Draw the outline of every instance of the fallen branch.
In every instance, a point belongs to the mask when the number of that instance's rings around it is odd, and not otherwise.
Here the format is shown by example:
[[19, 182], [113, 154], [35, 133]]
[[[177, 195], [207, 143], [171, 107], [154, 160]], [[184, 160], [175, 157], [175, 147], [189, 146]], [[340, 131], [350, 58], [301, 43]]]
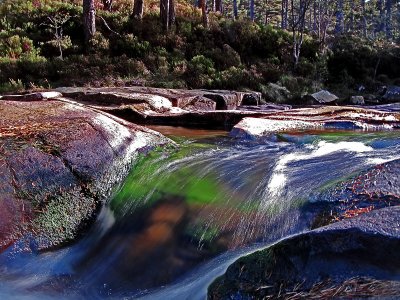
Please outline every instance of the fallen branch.
[[117, 32], [110, 28], [110, 27], [106, 21], [103, 17], [99, 16], [99, 17], [103, 22], [106, 28], [111, 32], [119, 36], [121, 36], [121, 34]]

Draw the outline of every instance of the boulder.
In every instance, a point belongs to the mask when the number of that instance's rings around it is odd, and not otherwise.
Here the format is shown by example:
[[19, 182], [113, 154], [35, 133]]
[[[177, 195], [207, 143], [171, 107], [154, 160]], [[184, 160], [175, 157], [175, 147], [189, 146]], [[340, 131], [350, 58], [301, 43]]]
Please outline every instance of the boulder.
[[352, 107], [327, 106], [316, 108], [295, 109], [280, 111], [275, 111], [274, 113], [266, 114], [260, 118], [255, 118], [251, 116], [244, 119], [234, 126], [230, 134], [233, 137], [248, 139], [256, 139], [268, 136], [274, 133], [282, 132], [290, 130], [319, 129], [327, 128], [330, 129], [354, 129], [383, 130], [396, 128], [400, 128], [400, 114], [396, 112], [388, 112]]
[[400, 102], [400, 87], [398, 86], [388, 86], [386, 89], [385, 93], [382, 97], [383, 100], [387, 102]]
[[261, 104], [261, 99], [252, 94], [246, 94], [245, 96], [244, 94], [242, 101], [240, 105], [243, 106], [247, 105], [250, 106], [257, 106]]
[[310, 104], [316, 104], [314, 103], [321, 104], [325, 104], [329, 103], [331, 104], [338, 100], [339, 98], [335, 95], [325, 90], [321, 90], [321, 91], [311, 94], [308, 95], [304, 97]]
[[16, 101], [40, 101], [49, 99], [53, 99], [62, 97], [62, 94], [58, 92], [54, 91], [48, 91], [46, 92], [39, 92], [26, 94], [20, 95], [4, 95], [0, 98], [3, 100]]
[[226, 273], [212, 283], [208, 290], [208, 299], [244, 299], [287, 298], [294, 295], [300, 295], [304, 298], [331, 298], [377, 296], [400, 296], [400, 285], [395, 283], [400, 277], [400, 207], [387, 207], [295, 236], [281, 241], [267, 248], [241, 258], [235, 262], [227, 269]]
[[350, 103], [356, 105], [364, 105], [365, 103], [364, 97], [362, 96], [351, 96], [350, 99]]
[[253, 140], [261, 138], [277, 132], [290, 131], [296, 130], [315, 129], [322, 128], [321, 124], [309, 122], [294, 120], [273, 120], [261, 118], [245, 118], [232, 128], [229, 136], [241, 139]]
[[134, 87], [96, 88], [73, 88], [65, 87], [56, 89], [56, 91], [61, 93], [65, 97], [72, 98], [86, 104], [108, 105], [129, 105], [140, 111], [147, 110], [149, 114], [161, 114], [172, 111], [173, 113], [178, 108], [186, 110], [229, 110], [234, 109], [241, 104], [245, 97], [252, 97], [261, 101], [261, 94], [256, 92], [241, 92], [222, 90], [195, 90], [173, 89], [165, 89], [136, 86]]
[[185, 110], [161, 114], [145, 114], [130, 106], [118, 107], [103, 107], [101, 109], [126, 120], [140, 124], [155, 125], [163, 125], [204, 128], [221, 129], [231, 130], [233, 126], [246, 117], [260, 117], [268, 115], [275, 112], [275, 110], [271, 110], [267, 112], [263, 111], [252, 111], [230, 110], [229, 111], [223, 110], [209, 111], [195, 110], [187, 111]]
[[[379, 205], [378, 201], [392, 202], [397, 203], [400, 201], [400, 160], [397, 159], [374, 166], [365, 170], [343, 182], [338, 184], [324, 192], [321, 198], [331, 202], [334, 201], [342, 201], [346, 198], [346, 202], [357, 201], [367, 201], [376, 207]], [[379, 145], [372, 144], [372, 146], [379, 147]]]
[[133, 163], [140, 153], [157, 145], [169, 143], [168, 139], [153, 131], [124, 121], [106, 113], [96, 111], [70, 101], [64, 102], [62, 98], [58, 100], [36, 101], [32, 102], [22, 101], [0, 101], [0, 190], [0, 249], [8, 246], [18, 239], [22, 241], [19, 245], [31, 250], [43, 250], [62, 245], [75, 239], [80, 233], [95, 217], [102, 204], [106, 201], [117, 184], [121, 182], [128, 173]]
[[192, 98], [188, 101], [186, 105], [182, 106], [183, 109], [187, 111], [212, 111], [216, 110], [216, 102], [210, 99], [203, 96], [196, 96], [194, 97], [190, 97]]
[[379, 103], [379, 100], [377, 96], [372, 94], [366, 94], [365, 96], [364, 94], [364, 99], [366, 103], [377, 104]]

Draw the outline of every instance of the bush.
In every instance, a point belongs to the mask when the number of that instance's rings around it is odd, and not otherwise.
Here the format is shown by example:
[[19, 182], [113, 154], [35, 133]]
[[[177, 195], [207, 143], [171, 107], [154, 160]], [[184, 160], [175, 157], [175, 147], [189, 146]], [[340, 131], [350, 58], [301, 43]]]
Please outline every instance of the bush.
[[9, 58], [13, 59], [35, 57], [39, 56], [39, 50], [33, 46], [33, 41], [26, 37], [22, 37], [18, 35], [14, 35], [6, 37], [3, 36], [0, 40], [0, 56]]
[[0, 84], [0, 93], [19, 92], [25, 91], [24, 90], [25, 88], [21, 80], [20, 79], [16, 80], [10, 79], [9, 82], [4, 83]]
[[113, 50], [114, 55], [120, 55], [124, 54], [132, 58], [142, 58], [146, 56], [149, 52], [150, 48], [150, 43], [147, 41], [140, 41], [138, 37], [132, 34], [126, 34], [119, 38]]
[[89, 42], [90, 51], [93, 53], [104, 54], [108, 54], [110, 45], [109, 40], [103, 36], [101, 32], [96, 32]]
[[226, 89], [236, 89], [234, 90], [249, 88], [254, 89], [258, 88], [260, 81], [261, 83], [262, 75], [256, 71], [258, 70], [253, 66], [248, 70], [242, 66], [240, 67], [232, 67], [219, 73], [217, 76], [215, 84], [216, 87]]
[[214, 62], [210, 59], [202, 55], [199, 55], [192, 58], [189, 63], [186, 73], [188, 85], [193, 88], [208, 87], [212, 86], [214, 76], [216, 71], [214, 66]]
[[315, 92], [321, 88], [320, 84], [310, 79], [305, 78], [301, 77], [294, 77], [290, 75], [284, 75], [286, 76], [282, 76], [279, 82], [282, 86], [288, 89], [292, 95], [294, 100], [300, 100], [304, 95]]

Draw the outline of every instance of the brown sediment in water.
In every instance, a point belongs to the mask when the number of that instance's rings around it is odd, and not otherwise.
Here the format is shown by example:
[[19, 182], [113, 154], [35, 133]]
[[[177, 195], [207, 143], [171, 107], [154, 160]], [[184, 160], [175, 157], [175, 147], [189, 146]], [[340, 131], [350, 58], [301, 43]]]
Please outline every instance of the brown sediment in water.
[[145, 127], [147, 127], [151, 129], [161, 133], [166, 136], [177, 136], [187, 138], [203, 138], [219, 136], [226, 136], [229, 132], [225, 130], [216, 130], [204, 129], [190, 128], [175, 126], [152, 125], [149, 125]]

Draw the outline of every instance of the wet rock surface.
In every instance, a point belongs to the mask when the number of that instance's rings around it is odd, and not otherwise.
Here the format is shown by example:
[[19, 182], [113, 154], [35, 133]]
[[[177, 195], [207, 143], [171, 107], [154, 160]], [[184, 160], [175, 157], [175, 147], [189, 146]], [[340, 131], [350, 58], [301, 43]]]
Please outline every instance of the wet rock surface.
[[400, 114], [396, 112], [387, 112], [351, 107], [345, 107], [328, 106], [324, 107], [302, 108], [272, 113], [265, 115], [260, 118], [245, 118], [233, 128], [230, 135], [233, 137], [249, 139], [256, 139], [262, 137], [271, 135], [273, 133], [291, 130], [318, 129], [341, 129], [376, 130], [400, 128]]
[[169, 113], [192, 110], [204, 110], [209, 111], [216, 110], [227, 110], [236, 109], [245, 100], [251, 98], [257, 102], [261, 102], [261, 94], [257, 92], [241, 92], [221, 90], [189, 90], [167, 89], [144, 87], [126, 87], [124, 88], [60, 88], [55, 91], [62, 93], [66, 97], [75, 99], [84, 102], [101, 104], [128, 105], [137, 110], [146, 114]]
[[89, 109], [73, 103], [49, 98], [44, 101], [0, 101], [0, 176], [0, 249], [6, 247], [20, 238], [20, 247], [32, 250], [43, 250], [59, 246], [76, 238], [83, 227], [90, 223], [103, 202], [108, 198], [113, 188], [124, 179], [138, 155], [157, 145], [169, 143], [168, 139], [153, 131], [124, 121], [110, 115]]
[[[56, 91], [62, 93], [64, 97], [68, 98], [90, 107], [104, 111], [138, 124], [175, 125], [193, 127], [201, 127], [230, 128], [237, 123], [245, 116], [251, 115], [256, 116], [266, 114], [265, 110], [261, 112], [245, 111], [238, 111], [237, 109], [241, 104], [249, 99], [258, 103], [261, 101], [261, 94], [257, 92], [242, 92], [219, 90], [190, 90], [164, 89], [144, 87], [127, 87], [123, 88], [60, 88]], [[267, 110], [270, 112], [275, 110]]]
[[355, 199], [364, 199], [372, 201], [384, 200], [391, 201], [400, 201], [400, 160], [398, 159], [374, 166], [346, 181], [329, 190], [324, 197], [327, 201], [338, 201], [342, 200], [351, 201]]
[[[380, 105], [369, 108], [337, 106], [321, 106], [317, 100], [312, 101], [320, 105], [298, 108], [279, 103], [278, 99], [269, 99], [277, 103], [265, 103], [258, 92], [245, 92], [210, 90], [190, 90], [166, 89], [143, 87], [122, 87], [120, 88], [59, 88], [55, 91], [62, 94], [65, 98], [72, 99], [82, 104], [114, 115], [138, 124], [173, 125], [191, 127], [205, 127], [230, 129], [244, 118], [249, 117], [258, 118], [262, 117], [273, 120], [313, 122], [313, 126], [346, 129], [366, 129], [367, 125], [376, 129], [383, 129], [376, 126], [398, 126], [399, 120], [398, 115], [392, 116], [389, 112], [395, 114], [398, 110], [396, 104], [385, 106]], [[322, 96], [331, 95], [323, 90]]]
[[332, 287], [332, 294], [326, 294], [326, 298], [333, 295], [337, 290], [336, 297], [349, 296], [346, 286], [350, 281], [369, 282], [371, 289], [367, 291], [360, 289], [361, 283], [356, 284], [351, 288], [352, 296], [400, 296], [399, 285], [393, 287], [392, 283], [400, 280], [400, 207], [388, 207], [371, 212], [283, 240], [267, 248], [241, 258], [231, 265], [223, 276], [219, 277], [208, 289], [208, 299], [259, 299], [267, 297], [287, 297], [296, 295], [323, 296], [323, 292], [320, 287], [327, 284]]

